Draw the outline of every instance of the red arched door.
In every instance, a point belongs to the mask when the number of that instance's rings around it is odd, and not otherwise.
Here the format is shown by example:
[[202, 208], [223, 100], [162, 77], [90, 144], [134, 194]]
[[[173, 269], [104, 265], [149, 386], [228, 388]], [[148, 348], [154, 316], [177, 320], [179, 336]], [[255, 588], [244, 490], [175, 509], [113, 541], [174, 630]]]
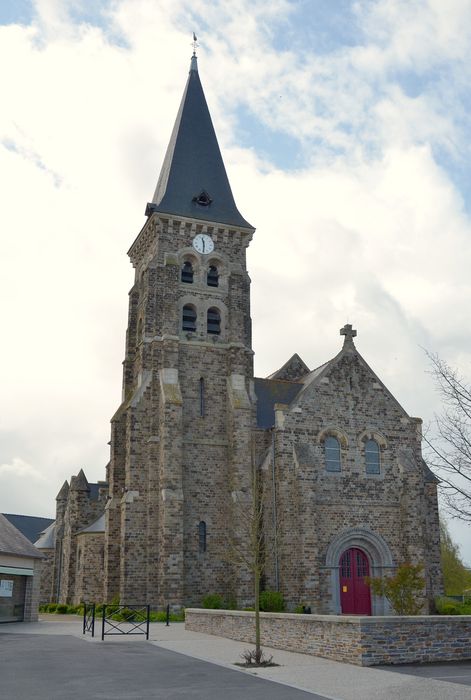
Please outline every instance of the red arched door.
[[344, 552], [340, 560], [340, 590], [341, 610], [343, 614], [356, 614], [371, 615], [371, 599], [370, 590], [364, 580], [365, 576], [369, 576], [369, 565], [368, 560], [365, 554], [362, 550], [356, 548], [352, 548]]

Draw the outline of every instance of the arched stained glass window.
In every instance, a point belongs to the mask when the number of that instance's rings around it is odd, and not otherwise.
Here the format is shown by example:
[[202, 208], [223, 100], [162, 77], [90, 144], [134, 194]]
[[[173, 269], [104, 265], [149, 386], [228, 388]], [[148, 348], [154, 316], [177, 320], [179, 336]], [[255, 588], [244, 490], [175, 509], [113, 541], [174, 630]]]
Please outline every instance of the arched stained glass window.
[[371, 439], [365, 443], [365, 458], [366, 474], [380, 474], [380, 449], [378, 444], [375, 440]]
[[202, 553], [206, 552], [206, 545], [207, 547], [206, 538], [206, 524], [204, 521], [200, 521], [198, 526], [199, 544], [199, 552]]
[[324, 446], [325, 458], [325, 465], [326, 471], [333, 472], [341, 472], [341, 459], [340, 444], [338, 438], [331, 436], [325, 438]]
[[191, 305], [184, 305], [182, 312], [182, 330], [186, 331], [195, 332], [196, 330], [196, 317], [197, 319], [196, 309]]

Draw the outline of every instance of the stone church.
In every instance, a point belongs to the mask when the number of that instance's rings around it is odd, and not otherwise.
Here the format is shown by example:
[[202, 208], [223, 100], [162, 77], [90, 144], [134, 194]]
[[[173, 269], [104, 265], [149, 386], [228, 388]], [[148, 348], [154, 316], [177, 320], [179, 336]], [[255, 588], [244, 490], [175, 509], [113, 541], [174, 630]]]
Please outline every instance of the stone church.
[[36, 543], [48, 560], [41, 598], [75, 604], [84, 599], [179, 606], [197, 605], [207, 593], [217, 593], [244, 606], [253, 602], [250, 570], [229, 555], [231, 540], [247, 548], [240, 505], [250, 502], [253, 465], [260, 470], [264, 493], [265, 589], [282, 591], [289, 609], [304, 603], [314, 612], [380, 614], [388, 611], [386, 602], [370, 595], [364, 576], [389, 574], [403, 562], [424, 563], [427, 602], [441, 592], [437, 482], [421, 456], [421, 420], [408, 415], [357, 351], [354, 342], [356, 331], [348, 324], [340, 331], [344, 342], [336, 357], [312, 370], [296, 354], [268, 378], [254, 378], [250, 307], [250, 282], [245, 255], [255, 230], [236, 207], [193, 55], [186, 86], [152, 201], [146, 207], [146, 222], [128, 252], [136, 275], [130, 294], [121, 404], [111, 420], [111, 455], [104, 482], [89, 484], [83, 471], [64, 484], [57, 497], [57, 518]]

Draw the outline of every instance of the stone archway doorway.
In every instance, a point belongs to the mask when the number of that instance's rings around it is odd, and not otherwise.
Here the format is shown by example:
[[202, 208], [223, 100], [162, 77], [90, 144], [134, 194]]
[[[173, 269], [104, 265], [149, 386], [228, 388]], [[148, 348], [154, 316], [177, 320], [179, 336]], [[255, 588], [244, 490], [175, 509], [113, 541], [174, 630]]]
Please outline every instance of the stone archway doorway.
[[354, 547], [343, 552], [339, 562], [340, 590], [340, 601], [342, 614], [347, 614], [372, 615], [370, 587], [365, 583], [365, 577], [369, 575], [369, 563], [366, 554], [360, 548]]

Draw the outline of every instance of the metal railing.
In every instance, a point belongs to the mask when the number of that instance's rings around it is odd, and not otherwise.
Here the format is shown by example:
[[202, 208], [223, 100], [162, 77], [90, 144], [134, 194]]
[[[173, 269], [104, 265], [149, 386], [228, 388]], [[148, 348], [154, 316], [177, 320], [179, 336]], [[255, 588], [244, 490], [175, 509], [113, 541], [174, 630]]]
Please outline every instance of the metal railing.
[[83, 634], [90, 632], [92, 637], [94, 637], [95, 615], [95, 603], [88, 604], [90, 603], [83, 603], [84, 608], [83, 621]]
[[101, 637], [103, 641], [105, 636], [120, 635], [145, 635], [147, 641], [149, 637], [150, 611], [150, 605], [108, 605], [104, 604], [102, 614], [102, 630]]
[[[83, 602], [83, 634], [90, 633], [93, 638], [95, 635], [95, 622], [97, 618], [101, 618], [101, 638], [103, 641], [105, 636], [120, 635], [145, 635], [147, 641], [149, 637], [150, 613], [150, 605], [131, 605], [105, 604], [97, 606], [95, 603], [89, 603]], [[165, 611], [165, 624], [169, 627], [170, 615], [170, 605], [167, 605]]]

